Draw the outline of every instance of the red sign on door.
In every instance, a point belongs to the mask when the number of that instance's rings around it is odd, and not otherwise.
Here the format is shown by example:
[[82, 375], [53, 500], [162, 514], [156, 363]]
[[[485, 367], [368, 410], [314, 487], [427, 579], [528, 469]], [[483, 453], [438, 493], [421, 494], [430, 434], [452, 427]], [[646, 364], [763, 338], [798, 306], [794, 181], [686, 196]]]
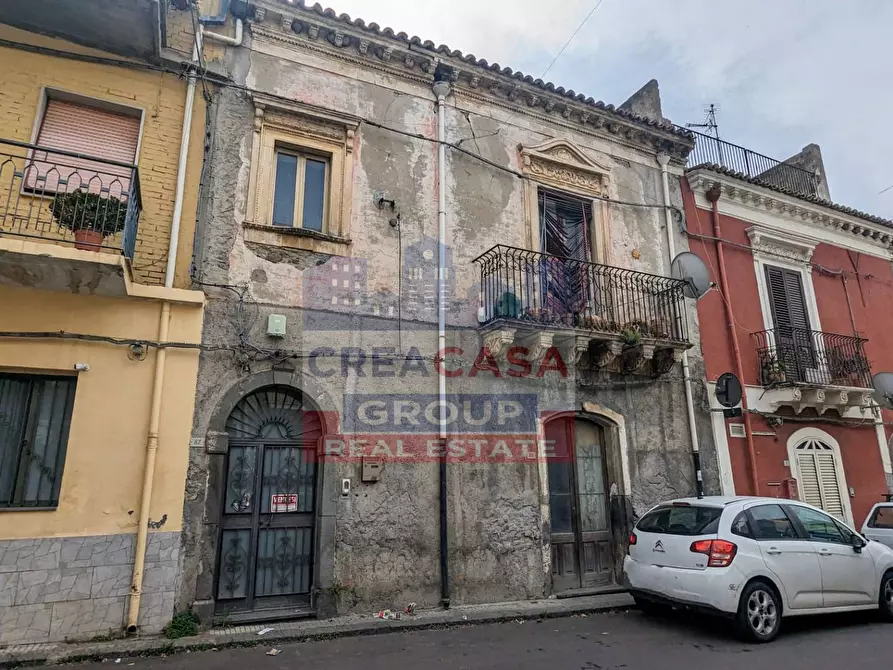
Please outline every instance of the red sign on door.
[[271, 497], [271, 513], [281, 513], [296, 512], [298, 509], [298, 498], [297, 494], [273, 494]]

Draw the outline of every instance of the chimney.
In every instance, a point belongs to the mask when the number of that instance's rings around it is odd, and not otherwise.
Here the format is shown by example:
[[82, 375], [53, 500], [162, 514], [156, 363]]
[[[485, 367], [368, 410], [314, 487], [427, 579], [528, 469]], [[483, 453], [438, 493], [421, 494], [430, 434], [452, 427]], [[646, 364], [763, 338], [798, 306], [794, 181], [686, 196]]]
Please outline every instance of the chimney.
[[804, 169], [815, 173], [817, 182], [816, 187], [816, 196], [827, 201], [831, 201], [831, 198], [820, 148], [818, 144], [812, 143], [805, 147], [797, 154], [783, 161], [783, 163]]
[[619, 109], [631, 112], [658, 122], [664, 121], [658, 83], [656, 79], [652, 79], [643, 86], [619, 107]]

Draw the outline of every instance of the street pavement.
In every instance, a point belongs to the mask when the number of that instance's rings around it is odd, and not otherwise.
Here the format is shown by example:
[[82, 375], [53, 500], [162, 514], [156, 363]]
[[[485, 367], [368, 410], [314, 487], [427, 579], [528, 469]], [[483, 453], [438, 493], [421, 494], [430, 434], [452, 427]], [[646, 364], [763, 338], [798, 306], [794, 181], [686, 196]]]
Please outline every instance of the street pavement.
[[[690, 670], [701, 667], [733, 670], [758, 667], [819, 670], [860, 667], [889, 668], [893, 657], [893, 624], [883, 624], [871, 613], [785, 620], [780, 638], [768, 645], [751, 645], [736, 641], [725, 621], [691, 617], [680, 613], [653, 619], [634, 609], [630, 611], [407, 632], [278, 645], [281, 653], [269, 657], [270, 646], [187, 653], [160, 658], [122, 658], [114, 670], [215, 670], [417, 670], [453, 669], [572, 670]], [[110, 670], [116, 659], [81, 667], [91, 670]]]

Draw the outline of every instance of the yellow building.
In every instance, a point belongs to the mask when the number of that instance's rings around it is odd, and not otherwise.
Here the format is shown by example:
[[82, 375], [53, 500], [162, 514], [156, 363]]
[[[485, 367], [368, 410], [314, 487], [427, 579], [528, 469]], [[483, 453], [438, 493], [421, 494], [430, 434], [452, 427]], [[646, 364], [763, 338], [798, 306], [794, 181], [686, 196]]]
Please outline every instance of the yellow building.
[[67, 3], [17, 0], [0, 4], [0, 458], [0, 645], [95, 637], [123, 631], [158, 632], [171, 617], [177, 584], [183, 504], [204, 304], [203, 292], [191, 290], [189, 277], [203, 150], [205, 105], [200, 86], [182, 74], [193, 55], [192, 11], [177, 11], [164, 0], [85, 0]]

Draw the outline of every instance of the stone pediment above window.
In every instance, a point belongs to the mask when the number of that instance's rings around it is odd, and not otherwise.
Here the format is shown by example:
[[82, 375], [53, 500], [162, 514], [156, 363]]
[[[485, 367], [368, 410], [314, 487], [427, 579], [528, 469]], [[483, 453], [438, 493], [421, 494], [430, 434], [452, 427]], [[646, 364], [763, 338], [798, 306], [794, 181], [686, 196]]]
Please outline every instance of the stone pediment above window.
[[593, 195], [606, 195], [608, 190], [610, 167], [596, 162], [587, 156], [582, 149], [567, 140], [555, 139], [536, 146], [519, 145], [522, 162], [523, 171], [538, 181], [562, 189], [570, 188], [577, 192]]
[[752, 225], [746, 232], [750, 240], [754, 256], [761, 257], [765, 256], [769, 260], [776, 258], [781, 258], [796, 263], [809, 264], [815, 249], [816, 242], [806, 237], [789, 232], [783, 235]]

